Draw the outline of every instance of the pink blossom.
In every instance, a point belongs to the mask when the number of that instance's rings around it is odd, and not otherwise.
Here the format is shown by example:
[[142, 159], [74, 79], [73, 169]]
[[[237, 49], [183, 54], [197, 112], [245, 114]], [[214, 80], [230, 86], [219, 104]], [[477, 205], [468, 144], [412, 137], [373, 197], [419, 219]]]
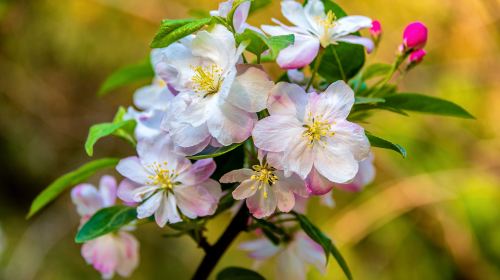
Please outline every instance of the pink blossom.
[[311, 239], [302, 231], [298, 231], [293, 235], [292, 239], [289, 243], [276, 246], [266, 238], [262, 238], [242, 243], [240, 246], [241, 249], [249, 252], [249, 256], [259, 261], [266, 260], [276, 255], [278, 264], [276, 272], [276, 279], [299, 280], [305, 280], [306, 278], [308, 265], [314, 265], [320, 272], [324, 273], [326, 266], [326, 258], [322, 247]]
[[257, 67], [244, 67], [240, 66], [241, 55], [245, 48], [245, 43], [237, 46], [233, 35], [228, 29], [221, 25], [215, 25], [211, 29], [201, 31], [180, 41], [160, 50], [160, 55], [155, 57], [153, 64], [159, 75], [179, 92], [172, 102], [181, 105], [169, 107], [162, 127], [168, 131], [176, 145], [183, 147], [206, 146], [214, 139], [220, 144], [225, 146], [246, 140], [250, 135], [257, 118], [256, 112], [264, 110], [269, 91], [274, 84], [268, 77], [266, 73]]
[[185, 216], [192, 219], [202, 216], [212, 215], [216, 210], [221, 193], [221, 188], [218, 182], [209, 178], [216, 169], [215, 162], [211, 159], [200, 160], [193, 164], [186, 158], [174, 152], [174, 147], [167, 134], [156, 138], [139, 141], [137, 148], [138, 156], [129, 157], [121, 160], [115, 169], [127, 179], [121, 182], [118, 191], [118, 197], [128, 203], [141, 203], [137, 208], [138, 219], [146, 218], [154, 215], [157, 224], [162, 227], [167, 223], [176, 223], [182, 221], [179, 211]]
[[311, 63], [318, 54], [320, 47], [325, 48], [330, 45], [334, 45], [340, 42], [345, 42], [355, 44], [359, 44], [365, 46], [369, 52], [373, 49], [374, 45], [370, 39], [357, 36], [352, 34], [364, 28], [369, 28], [373, 25], [371, 19], [363, 16], [348, 16], [339, 18], [331, 11], [326, 12], [323, 2], [319, 0], [309, 0], [305, 6], [296, 1], [288, 0], [283, 0], [281, 4], [282, 15], [295, 26], [288, 26], [275, 19], [272, 20], [279, 25], [277, 26], [263, 25], [261, 30], [273, 36], [293, 34], [295, 38], [294, 44], [282, 50], [277, 57], [277, 63], [284, 69], [295, 69], [303, 67]]
[[410, 54], [409, 58], [409, 62], [413, 64], [414, 64], [418, 63], [422, 61], [426, 54], [426, 52], [424, 49], [421, 49], [414, 51]]
[[373, 22], [372, 20], [372, 25], [370, 29], [369, 28], [370, 33], [373, 38], [378, 38], [382, 33], [382, 29], [381, 24], [378, 20], [374, 20]]
[[413, 22], [408, 25], [405, 29], [403, 35], [403, 44], [406, 50], [415, 50], [422, 49], [426, 45], [428, 34], [427, 27], [423, 23], [419, 22]]
[[[246, 29], [251, 29], [258, 32], [262, 32], [254, 27], [246, 23], [250, 9], [251, 1], [246, 1], [239, 4], [239, 5], [234, 12], [233, 19], [233, 27], [236, 33], [242, 33]], [[218, 10], [210, 11], [210, 16], [218, 16], [226, 18], [236, 2], [233, 0], [228, 0], [219, 4]]]
[[241, 182], [232, 194], [234, 199], [239, 200], [245, 200], [249, 211], [257, 218], [263, 218], [273, 214], [276, 208], [283, 212], [289, 212], [294, 208], [295, 202], [295, 195], [307, 198], [308, 194], [304, 182], [299, 176], [293, 174], [287, 178], [282, 170], [277, 170], [268, 162], [263, 162], [262, 158], [259, 165], [254, 165], [252, 169], [246, 168], [231, 171], [222, 176], [219, 182], [228, 183]]
[[354, 103], [354, 93], [344, 81], [339, 81], [329, 86], [324, 93], [318, 94], [314, 92], [306, 93], [303, 88], [293, 84], [285, 83], [278, 83], [272, 91], [268, 103], [269, 116], [259, 121], [252, 132], [255, 145], [260, 149], [278, 155], [286, 176], [294, 172], [306, 181], [306, 186], [312, 194], [321, 195], [330, 191], [336, 183], [349, 183], [358, 172], [359, 162], [368, 157], [370, 145], [362, 127], [346, 120], [349, 113]]
[[[84, 243], [81, 250], [82, 255], [88, 264], [91, 264], [98, 271], [99, 271], [104, 279], [111, 279], [115, 272], [124, 277], [128, 277], [138, 265], [139, 259], [139, 244], [135, 237], [121, 229], [117, 232], [104, 235], [90, 241]], [[105, 175], [101, 179], [98, 189], [90, 184], [81, 184], [72, 189], [71, 195], [73, 203], [77, 206], [77, 211], [81, 217], [81, 225], [88, 221], [90, 217], [102, 208], [111, 206], [115, 204], [117, 187], [116, 181], [113, 177]]]

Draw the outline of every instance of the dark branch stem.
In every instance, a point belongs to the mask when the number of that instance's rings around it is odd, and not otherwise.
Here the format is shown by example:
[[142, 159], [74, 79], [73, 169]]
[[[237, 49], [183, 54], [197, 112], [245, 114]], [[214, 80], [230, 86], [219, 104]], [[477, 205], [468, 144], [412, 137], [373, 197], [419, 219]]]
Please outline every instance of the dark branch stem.
[[207, 279], [223, 255], [230, 245], [238, 235], [242, 231], [246, 229], [249, 215], [246, 205], [242, 205], [242, 206], [232, 220], [224, 232], [220, 237], [215, 244], [206, 248], [206, 254], [203, 259], [191, 280], [203, 280]]

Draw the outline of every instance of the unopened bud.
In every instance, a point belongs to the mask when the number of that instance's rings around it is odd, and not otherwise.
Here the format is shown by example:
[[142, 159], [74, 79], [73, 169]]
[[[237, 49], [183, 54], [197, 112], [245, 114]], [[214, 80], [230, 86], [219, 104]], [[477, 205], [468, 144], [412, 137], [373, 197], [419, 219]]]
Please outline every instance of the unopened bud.
[[410, 23], [405, 29], [403, 36], [403, 43], [405, 50], [417, 50], [421, 49], [426, 45], [428, 32], [427, 27], [423, 23], [419, 22]]

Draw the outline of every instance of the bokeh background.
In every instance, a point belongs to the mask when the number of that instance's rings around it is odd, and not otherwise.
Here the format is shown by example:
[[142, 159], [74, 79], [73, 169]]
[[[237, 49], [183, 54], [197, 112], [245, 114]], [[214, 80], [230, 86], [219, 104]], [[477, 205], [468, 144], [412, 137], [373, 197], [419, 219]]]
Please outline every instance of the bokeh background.
[[[309, 211], [314, 221], [336, 241], [352, 269], [356, 279], [500, 279], [500, 141], [497, 137], [500, 130], [500, 0], [424, 0], [414, 1], [384, 0], [356, 1], [338, 0], [348, 13], [366, 15], [381, 21], [384, 29], [383, 41], [376, 55], [367, 56], [370, 62], [391, 62], [406, 23], [419, 19], [428, 25], [430, 33], [426, 59], [401, 82], [402, 90], [423, 93], [449, 99], [460, 104], [476, 116], [476, 121], [414, 114], [405, 117], [387, 112], [378, 112], [365, 126], [374, 133], [407, 147], [408, 158], [403, 159], [391, 151], [375, 150], [377, 173], [376, 182], [360, 194], [335, 192], [336, 209], [317, 206]], [[79, 255], [80, 247], [72, 241], [78, 225], [78, 218], [67, 193], [31, 221], [25, 219], [31, 199], [55, 178], [88, 160], [82, 147], [90, 124], [111, 120], [118, 105], [130, 105], [134, 87], [121, 89], [103, 98], [95, 97], [100, 84], [115, 68], [141, 60], [149, 54], [149, 43], [161, 19], [193, 16], [218, 7], [215, 0], [36, 0], [0, 0], [0, 279], [100, 279], [98, 274]], [[202, 253], [189, 238], [165, 239], [154, 224], [142, 226], [136, 233], [141, 243], [141, 264], [130, 279], [188, 279], [201, 259]], [[96, 157], [131, 155], [134, 151], [118, 139], [105, 139], [96, 146]], [[252, 267], [252, 261], [234, 245], [223, 258], [217, 270], [230, 265]], [[280, 17], [279, 1], [274, 0], [271, 6], [257, 12], [249, 21], [255, 25], [269, 23], [271, 17]], [[325, 277], [311, 268], [309, 279], [345, 279], [335, 263], [331, 261]], [[209, 239], [214, 241], [230, 218], [224, 215], [209, 224]], [[260, 271], [270, 279], [275, 279], [273, 260], [263, 264]], [[239, 241], [251, 238], [250, 234], [242, 234]]]

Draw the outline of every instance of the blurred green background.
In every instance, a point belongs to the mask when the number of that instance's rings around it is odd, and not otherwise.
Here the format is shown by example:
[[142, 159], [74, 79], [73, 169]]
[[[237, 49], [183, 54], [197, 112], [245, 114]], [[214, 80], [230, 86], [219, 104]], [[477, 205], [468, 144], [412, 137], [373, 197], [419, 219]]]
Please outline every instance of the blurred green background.
[[[405, 25], [416, 19], [428, 24], [430, 35], [425, 61], [409, 74], [401, 84], [404, 91], [424, 93], [449, 99], [463, 106], [477, 117], [475, 121], [413, 114], [405, 117], [387, 112], [379, 112], [365, 126], [369, 131], [407, 147], [409, 157], [405, 160], [390, 151], [376, 150], [377, 181], [360, 194], [336, 192], [337, 208], [331, 209], [317, 205], [309, 212], [314, 221], [336, 241], [352, 269], [355, 279], [500, 279], [500, 140], [496, 137], [500, 131], [500, 0], [442, 0], [396, 1], [390, 0], [354, 1], [338, 0], [349, 14], [361, 14], [382, 21], [385, 36], [376, 55], [367, 56], [370, 62], [391, 62]], [[134, 87], [126, 88], [99, 99], [95, 93], [106, 76], [118, 67], [141, 60], [149, 54], [149, 44], [162, 18], [180, 18], [216, 8], [218, 3], [212, 0], [70, 0], [0, 0], [0, 228], [0, 279], [100, 279], [98, 273], [85, 264], [73, 239], [78, 223], [78, 218], [67, 194], [29, 222], [24, 218], [32, 198], [55, 178], [88, 160], [82, 147], [90, 124], [110, 120], [119, 105], [130, 105]], [[135, 231], [141, 243], [141, 264], [130, 279], [188, 279], [201, 259], [202, 253], [189, 238], [164, 239], [155, 224], [148, 224]], [[98, 144], [95, 156], [126, 156], [135, 152], [117, 139], [106, 139]], [[231, 265], [252, 267], [252, 261], [233, 245], [216, 269]], [[269, 23], [271, 17], [281, 18], [278, 0], [257, 13], [249, 20], [254, 25]], [[311, 269], [309, 279], [345, 279], [335, 263], [331, 261], [325, 276]], [[209, 223], [209, 240], [215, 240], [230, 218], [228, 214]], [[275, 279], [273, 264], [270, 260], [259, 269], [268, 279]], [[250, 234], [242, 234], [238, 240], [251, 238]]]

